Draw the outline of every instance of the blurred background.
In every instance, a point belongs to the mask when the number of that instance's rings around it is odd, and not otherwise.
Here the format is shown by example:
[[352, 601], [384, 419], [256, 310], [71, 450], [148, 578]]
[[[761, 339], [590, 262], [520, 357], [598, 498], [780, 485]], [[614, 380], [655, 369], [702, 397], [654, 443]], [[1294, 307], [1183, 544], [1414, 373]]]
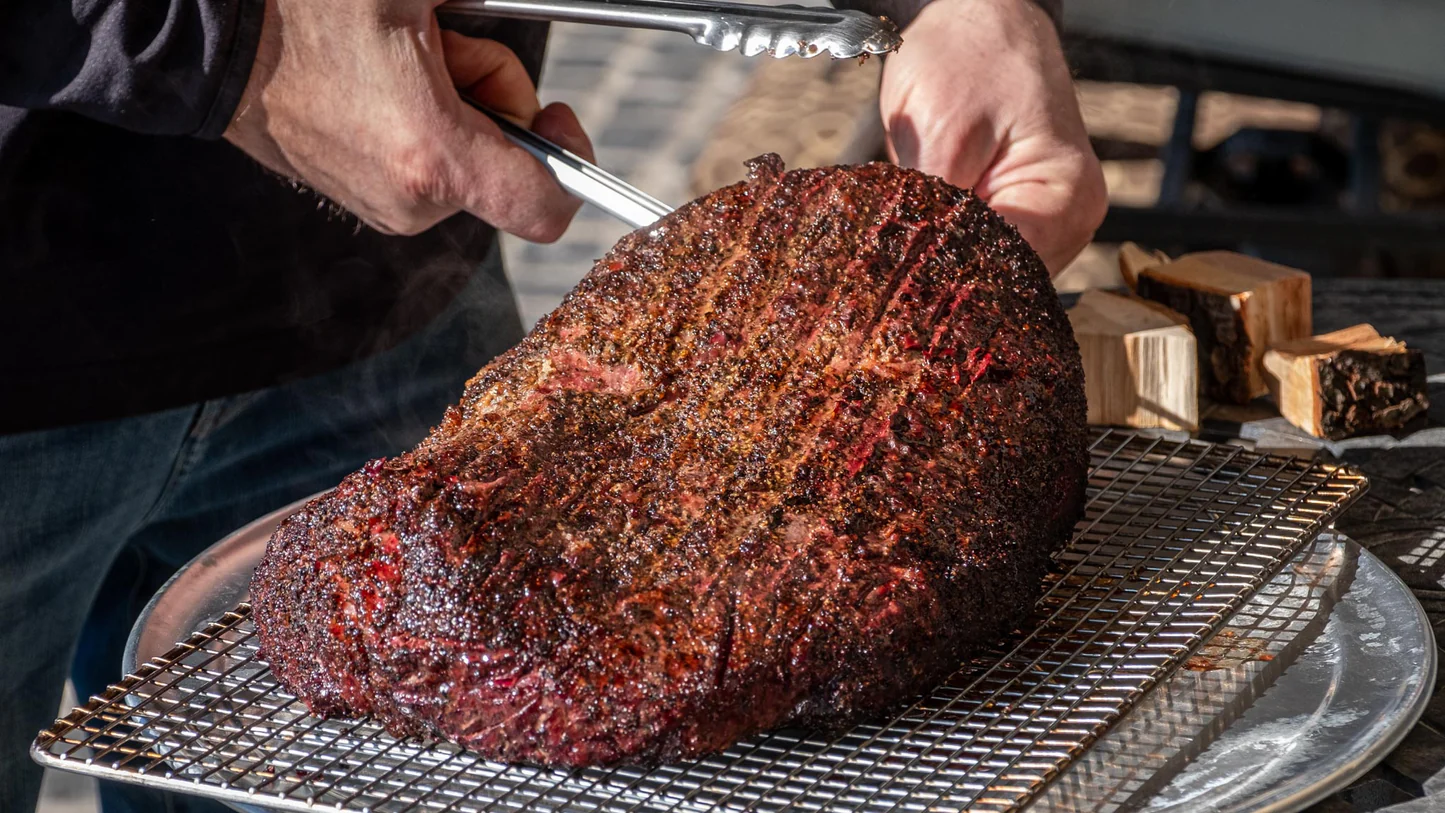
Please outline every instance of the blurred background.
[[[1066, 4], [1066, 43], [1090, 131], [1105, 168], [1113, 207], [1096, 243], [1057, 282], [1066, 291], [1118, 284], [1114, 243], [1125, 238], [1169, 253], [1224, 247], [1308, 270], [1317, 276], [1445, 276], [1445, 47], [1445, 6], [1428, 0], [1174, 0], [1093, 0]], [[743, 160], [766, 151], [778, 152], [791, 168], [871, 159], [882, 152], [875, 94], [882, 63], [750, 59], [698, 47], [681, 35], [556, 24], [542, 88], [544, 99], [571, 103], [597, 143], [600, 164], [674, 206], [743, 176]], [[560, 242], [547, 247], [507, 241], [507, 263], [528, 321], [547, 313], [626, 229], [590, 207]]]
[[[1112, 208], [1096, 242], [1055, 282], [1063, 292], [1118, 285], [1117, 241], [1130, 240], [1171, 253], [1214, 248], [1232, 249], [1308, 270], [1317, 277], [1445, 277], [1445, 5], [1428, 0], [1081, 0], [1066, 4], [1066, 42], [1086, 119], [1108, 179]], [[793, 168], [865, 160], [881, 155], [882, 135], [875, 102], [881, 63], [749, 59], [704, 48], [675, 33], [556, 24], [541, 89], [544, 100], [571, 104], [596, 142], [599, 164], [674, 206], [743, 176], [743, 160], [771, 150]], [[551, 310], [627, 228], [589, 205], [561, 240], [547, 246], [504, 240], [507, 265], [528, 325]], [[50, 775], [42, 813], [90, 813], [96, 809], [92, 784], [74, 775]]]

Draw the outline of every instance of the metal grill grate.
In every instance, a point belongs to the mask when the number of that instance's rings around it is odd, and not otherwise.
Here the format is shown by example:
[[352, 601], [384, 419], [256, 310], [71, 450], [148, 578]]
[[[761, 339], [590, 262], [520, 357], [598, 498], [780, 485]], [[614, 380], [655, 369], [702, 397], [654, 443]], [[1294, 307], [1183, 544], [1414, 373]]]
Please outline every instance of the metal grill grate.
[[618, 768], [563, 772], [490, 763], [444, 743], [428, 746], [395, 740], [369, 721], [317, 720], [278, 685], [257, 656], [248, 606], [241, 606], [40, 734], [32, 750], [38, 761], [54, 767], [286, 810], [453, 811], [464, 813], [511, 810], [699, 811], [718, 808], [772, 810], [1011, 810], [1024, 804], [1208, 636], [1366, 487], [1363, 478], [1345, 469], [1191, 441], [1170, 441], [1102, 430], [1094, 433], [1087, 511], [1025, 633], [960, 670], [949, 681], [894, 716], [832, 738], [783, 729], [739, 743], [717, 757], [652, 769]]

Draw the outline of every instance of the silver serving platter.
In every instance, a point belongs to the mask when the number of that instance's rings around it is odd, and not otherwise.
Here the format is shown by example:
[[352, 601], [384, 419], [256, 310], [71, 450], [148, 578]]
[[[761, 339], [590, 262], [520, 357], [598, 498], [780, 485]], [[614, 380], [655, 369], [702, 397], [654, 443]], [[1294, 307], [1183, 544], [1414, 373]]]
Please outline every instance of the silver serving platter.
[[1254, 703], [1187, 767], [1143, 805], [1146, 811], [1237, 813], [1298, 810], [1316, 802], [1354, 781], [1398, 746], [1428, 704], [1436, 670], [1436, 645], [1427, 616], [1408, 588], [1383, 562], [1351, 541], [1344, 542], [1358, 555], [1354, 579], [1318, 637]]
[[[1278, 679], [1161, 790], [1130, 805], [1153, 811], [1282, 811], [1302, 808], [1351, 782], [1395, 747], [1422, 713], [1434, 682], [1436, 648], [1427, 618], [1408, 588], [1377, 558], [1340, 536], [1334, 537], [1357, 562], [1351, 584], [1335, 606], [1323, 630]], [[147, 605], [132, 631], [125, 651], [123, 669], [127, 675], [247, 598], [250, 576], [278, 523], [302, 504], [297, 503], [254, 521], [211, 547], [176, 574]], [[264, 810], [250, 805], [234, 805], [244, 811]]]

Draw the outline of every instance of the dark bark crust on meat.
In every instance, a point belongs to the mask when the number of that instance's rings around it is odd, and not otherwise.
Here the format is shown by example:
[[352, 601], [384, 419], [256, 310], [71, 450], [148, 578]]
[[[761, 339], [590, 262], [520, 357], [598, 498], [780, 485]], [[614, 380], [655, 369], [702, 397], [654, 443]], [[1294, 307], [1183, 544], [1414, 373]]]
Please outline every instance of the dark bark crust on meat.
[[782, 725], [839, 727], [906, 702], [1017, 625], [1036, 599], [1052, 553], [1064, 544], [1081, 510], [1087, 459], [1082, 371], [1072, 333], [1043, 266], [1014, 230], [971, 194], [920, 173], [883, 164], [784, 172], [774, 156], [755, 161], [751, 178], [686, 205], [651, 228], [627, 235], [523, 342], [479, 372], [428, 440], [399, 458], [375, 461], [284, 522], [252, 582], [255, 618], [266, 657], [279, 679], [321, 715], [373, 716], [401, 735], [440, 735], [497, 760], [571, 766], [668, 761], [716, 752], [743, 736]]

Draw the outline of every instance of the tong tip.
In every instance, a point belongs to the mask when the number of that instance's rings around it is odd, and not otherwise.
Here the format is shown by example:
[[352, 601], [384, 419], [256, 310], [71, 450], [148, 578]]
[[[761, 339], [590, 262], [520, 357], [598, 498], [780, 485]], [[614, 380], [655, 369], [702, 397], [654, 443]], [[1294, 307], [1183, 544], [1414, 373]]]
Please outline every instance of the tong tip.
[[863, 41], [861, 46], [864, 54], [883, 55], [897, 51], [904, 41], [896, 24], [885, 16], [877, 18], [881, 23], [878, 29]]
[[874, 55], [884, 55], [898, 50], [903, 40], [897, 25], [886, 17], [870, 15], [860, 11], [839, 9], [817, 10], [791, 6], [781, 6], [774, 9], [809, 13], [822, 19], [721, 18], [703, 27], [694, 37], [698, 42], [723, 51], [738, 49], [747, 57], [766, 53], [776, 58], [795, 56], [810, 58], [826, 53], [837, 59], [863, 58]]
[[810, 57], [820, 54], [825, 50], [836, 59], [863, 58], [872, 55], [884, 55], [897, 51], [903, 42], [901, 33], [896, 25], [886, 17], [866, 15], [860, 12], [850, 16], [835, 32], [819, 41], [806, 44], [809, 51], [799, 51], [803, 56]]

